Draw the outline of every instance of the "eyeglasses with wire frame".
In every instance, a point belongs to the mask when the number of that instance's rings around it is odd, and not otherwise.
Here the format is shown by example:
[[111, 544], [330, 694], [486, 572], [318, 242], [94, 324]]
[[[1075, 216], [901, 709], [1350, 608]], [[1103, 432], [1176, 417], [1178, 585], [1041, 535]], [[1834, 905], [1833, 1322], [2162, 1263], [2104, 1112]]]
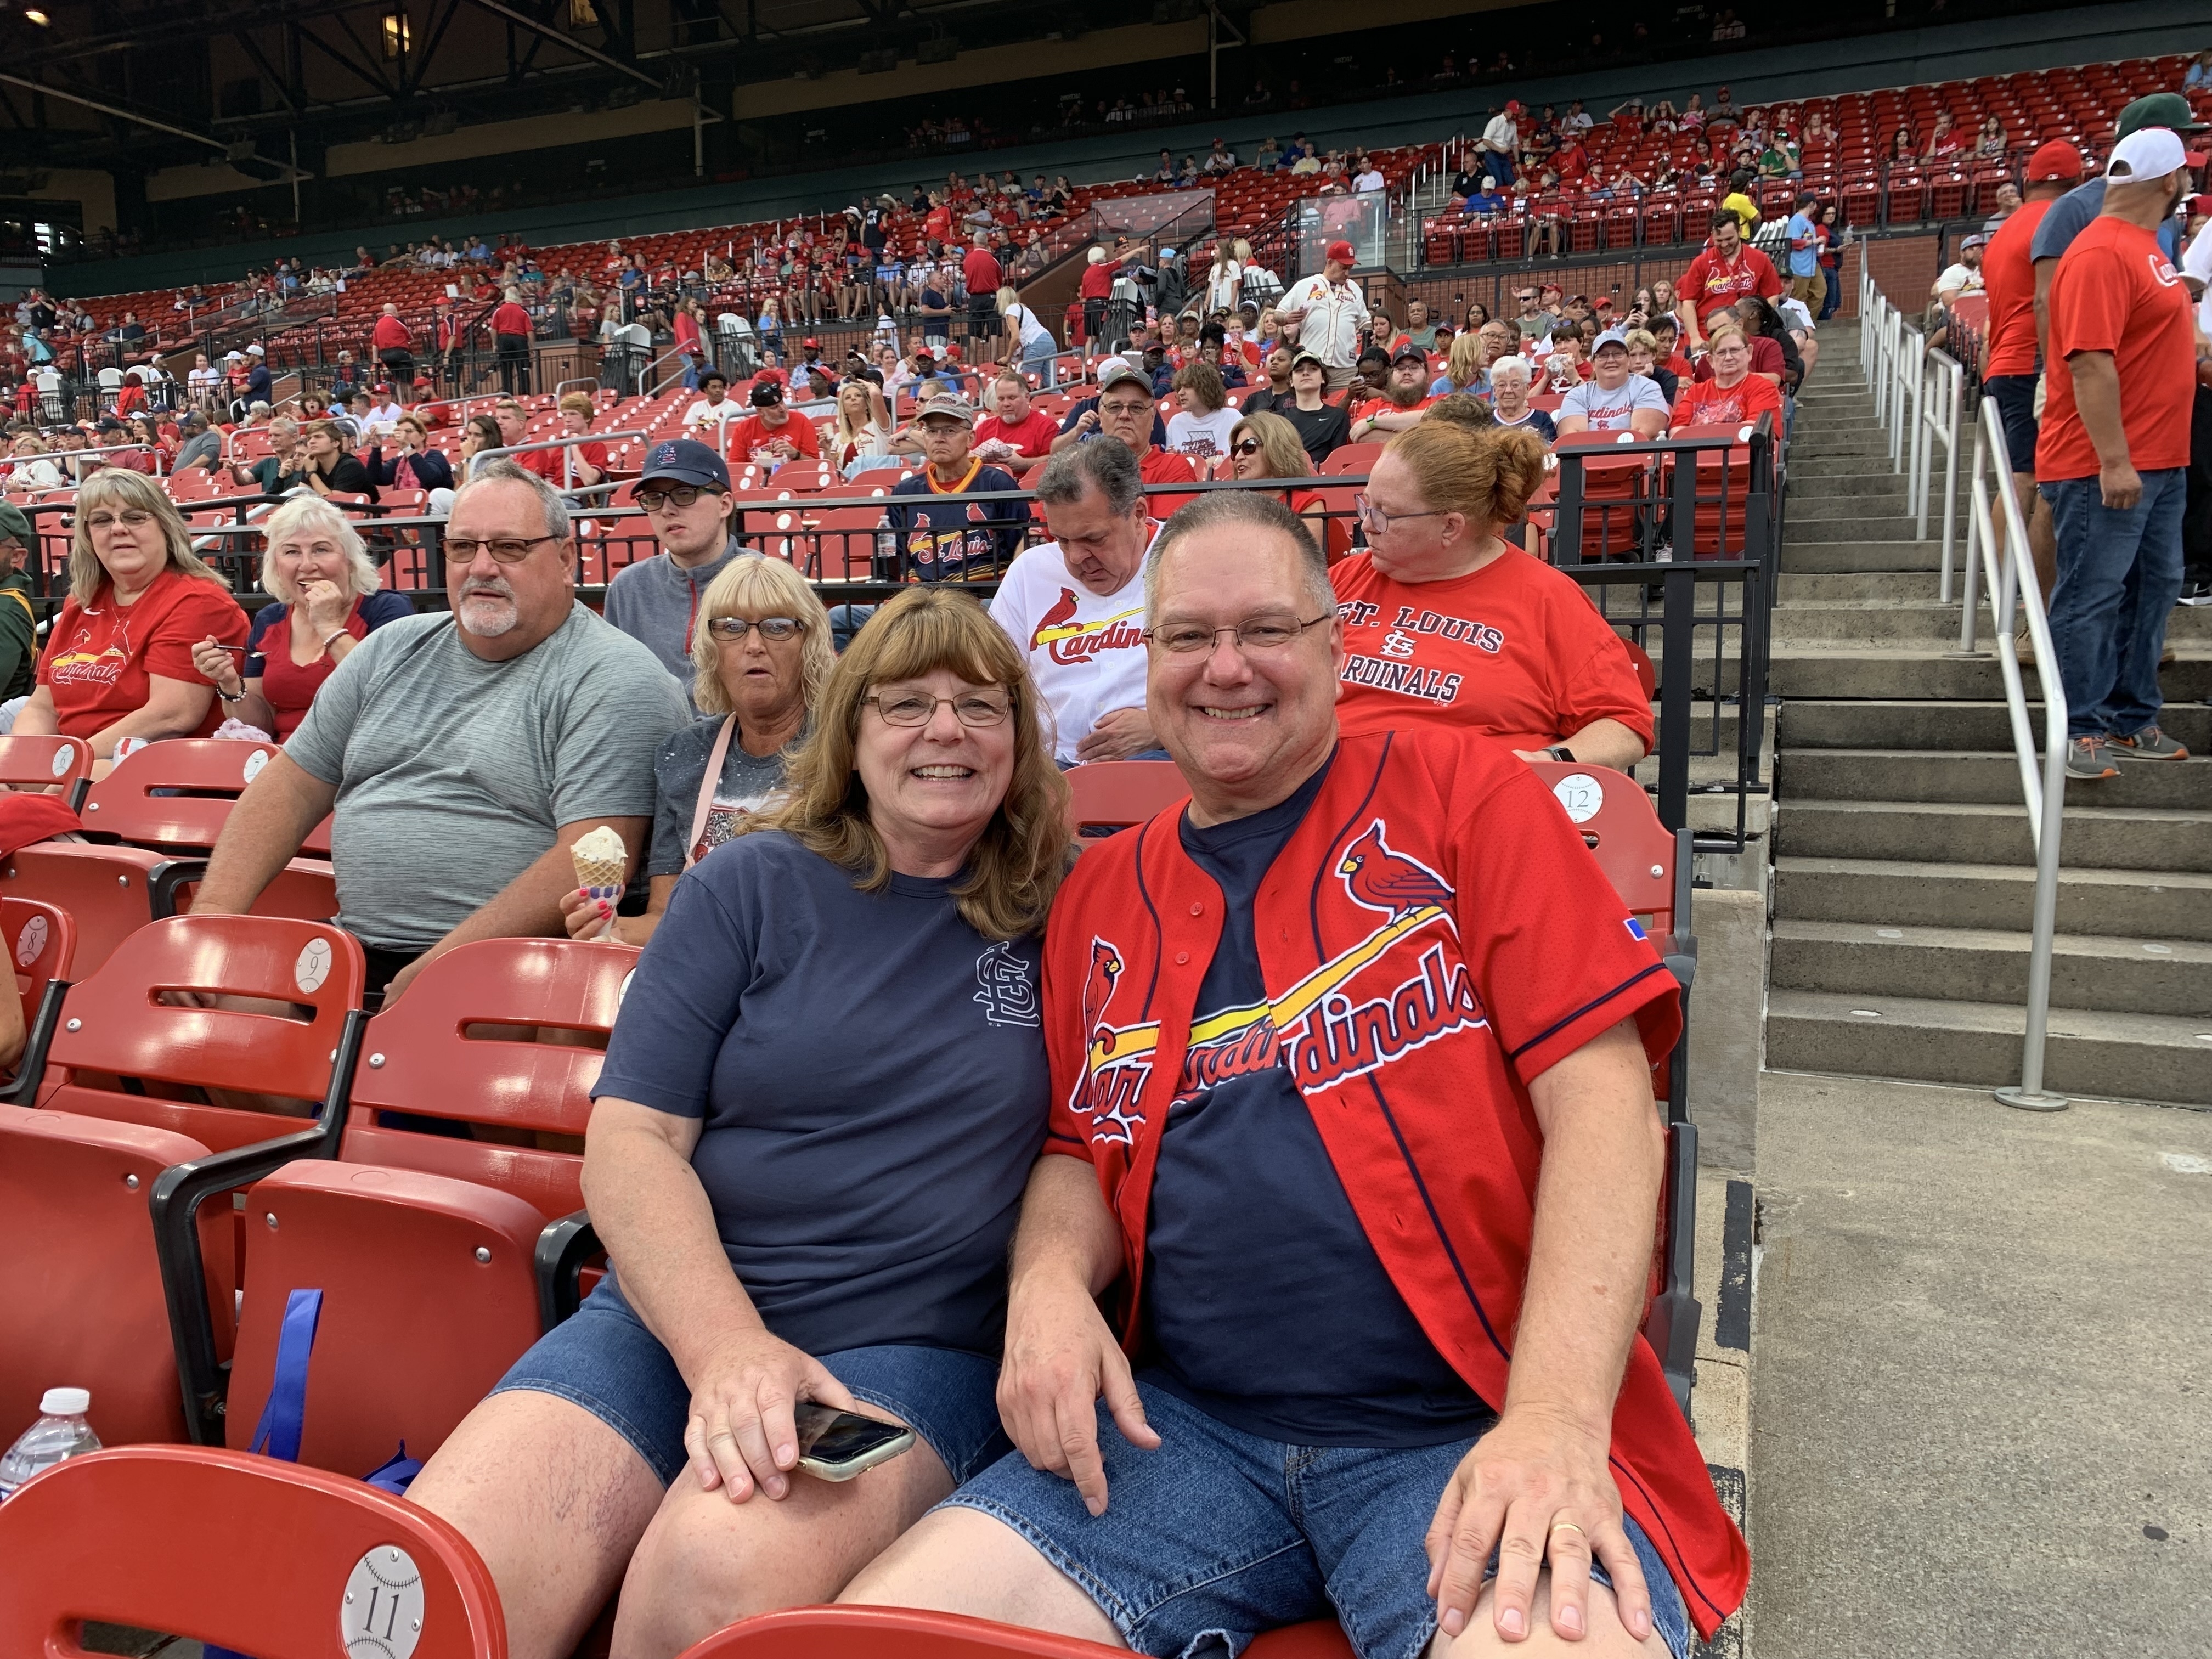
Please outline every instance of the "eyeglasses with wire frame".
[[1233, 635], [1241, 651], [1266, 653], [1286, 648], [1307, 630], [1333, 619], [1333, 612], [1310, 619], [1297, 618], [1294, 613], [1263, 613], [1230, 625], [1212, 626], [1194, 622], [1171, 622], [1146, 631], [1142, 636], [1170, 653], [1185, 654], [1212, 649], [1222, 633]]
[[956, 697], [940, 697], [921, 692], [908, 691], [891, 694], [870, 694], [860, 701], [875, 707], [884, 723], [895, 726], [916, 727], [928, 725], [940, 704], [951, 706], [957, 720], [964, 726], [989, 727], [1002, 724], [1012, 712], [1009, 701], [979, 692], [964, 693]]
[[477, 538], [447, 537], [443, 543], [443, 555], [449, 563], [471, 564], [480, 550], [488, 552], [497, 563], [512, 564], [521, 562], [537, 545], [562, 539], [550, 534], [528, 538], [503, 538], [483, 540]]

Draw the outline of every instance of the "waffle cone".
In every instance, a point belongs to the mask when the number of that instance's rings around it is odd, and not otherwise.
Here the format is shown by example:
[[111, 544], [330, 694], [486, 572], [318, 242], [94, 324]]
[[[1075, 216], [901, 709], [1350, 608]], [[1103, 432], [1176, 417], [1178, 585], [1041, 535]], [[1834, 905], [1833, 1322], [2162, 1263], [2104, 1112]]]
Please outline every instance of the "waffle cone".
[[574, 862], [579, 886], [585, 889], [620, 888], [624, 884], [626, 860], [579, 857]]

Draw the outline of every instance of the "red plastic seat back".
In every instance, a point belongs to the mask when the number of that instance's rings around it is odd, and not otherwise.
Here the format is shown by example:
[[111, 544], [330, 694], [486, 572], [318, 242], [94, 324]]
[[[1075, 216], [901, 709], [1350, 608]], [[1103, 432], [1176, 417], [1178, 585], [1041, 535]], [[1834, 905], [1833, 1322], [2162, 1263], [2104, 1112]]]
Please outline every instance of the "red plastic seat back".
[[81, 738], [60, 735], [33, 736], [11, 734], [0, 737], [0, 783], [13, 788], [41, 788], [58, 784], [67, 787], [90, 776], [94, 758], [89, 744]]
[[[0, 1105], [0, 1258], [9, 1267], [5, 1294], [0, 1294], [0, 1426], [10, 1438], [34, 1420], [42, 1392], [56, 1386], [84, 1387], [93, 1394], [89, 1421], [103, 1442], [183, 1441], [188, 1437], [149, 1206], [153, 1183], [164, 1170], [206, 1155], [205, 1146], [180, 1133], [55, 1111]], [[219, 1349], [228, 1348], [232, 1321], [228, 1206], [203, 1207], [198, 1224]], [[14, 1598], [21, 1561], [6, 1556], [11, 1586], [0, 1605]], [[0, 1642], [0, 1653], [43, 1652]]]
[[1674, 931], [1675, 842], [1659, 819], [1642, 787], [1629, 775], [1604, 767], [1547, 760], [1529, 764], [1566, 812], [1632, 915], [1650, 919], [1646, 929], [1655, 936]]
[[[46, 1099], [55, 1109], [174, 1130], [217, 1152], [264, 1140], [300, 1126], [264, 1113], [160, 1097], [153, 1086], [282, 1096], [315, 1106], [326, 1096], [346, 1013], [361, 1005], [366, 971], [361, 945], [336, 925], [258, 916], [187, 915], [151, 922], [124, 940], [98, 972], [70, 987], [48, 1057], [48, 1080], [64, 1067], [70, 1078]], [[171, 1006], [159, 994], [169, 989], [265, 1000], [307, 1009], [307, 1019], [229, 1008]], [[150, 1091], [134, 1094], [115, 1085], [121, 1079], [138, 1079]]]
[[70, 915], [58, 907], [33, 899], [0, 896], [0, 940], [14, 960], [16, 988], [22, 1002], [27, 1031], [50, 981], [69, 979], [76, 948], [76, 927]]
[[1066, 774], [1072, 792], [1072, 819], [1077, 830], [1127, 828], [1144, 823], [1170, 805], [1188, 798], [1190, 789], [1173, 762], [1151, 760], [1092, 763], [1074, 767]]
[[[746, 1619], [693, 1645], [680, 1659], [877, 1659], [890, 1654], [900, 1659], [1100, 1659], [1124, 1650], [955, 1614], [886, 1607], [854, 1607], [794, 1608]], [[1334, 1622], [1314, 1621], [1264, 1632], [1245, 1650], [1251, 1659], [1352, 1659], [1353, 1649]]]
[[[580, 1208], [580, 1154], [532, 1145], [536, 1136], [582, 1136], [604, 1055], [602, 1046], [639, 953], [634, 947], [596, 941], [511, 939], [480, 941], [449, 951], [424, 968], [396, 1006], [374, 1017], [367, 1026], [341, 1157], [351, 1163], [393, 1165], [478, 1182], [520, 1196], [550, 1220]], [[379, 1125], [380, 1111], [402, 1111], [483, 1126], [502, 1139], [457, 1139]], [[566, 1032], [577, 1041], [544, 1040]]]
[[462, 1534], [439, 1516], [359, 1481], [260, 1457], [202, 1449], [127, 1447], [70, 1461], [29, 1484], [0, 1510], [0, 1559], [7, 1560], [10, 1593], [0, 1601], [0, 1652], [67, 1659], [81, 1656], [79, 1620], [100, 1620], [228, 1645], [270, 1659], [403, 1651], [368, 1638], [420, 1621], [412, 1659], [507, 1659], [505, 1622], [489, 1571]]
[[[167, 740], [133, 751], [89, 790], [82, 814], [86, 828], [138, 846], [198, 849], [212, 848], [239, 796], [276, 753], [279, 744], [208, 738]], [[301, 849], [327, 856], [331, 847], [327, 818], [310, 833]]]

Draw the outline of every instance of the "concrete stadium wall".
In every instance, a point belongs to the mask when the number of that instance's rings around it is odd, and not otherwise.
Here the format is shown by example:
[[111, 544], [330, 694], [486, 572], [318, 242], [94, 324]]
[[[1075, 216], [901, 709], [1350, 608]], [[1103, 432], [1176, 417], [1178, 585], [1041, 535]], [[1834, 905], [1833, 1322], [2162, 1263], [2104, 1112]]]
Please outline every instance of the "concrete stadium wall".
[[[1492, 102], [1510, 93], [1535, 105], [1582, 98], [1601, 112], [1632, 95], [1675, 98], [1725, 82], [1747, 103], [2202, 48], [2207, 39], [2204, 8], [2192, 0], [2127, 0], [2021, 17], [1995, 42], [1985, 24], [1944, 25], [1798, 47], [1744, 52], [1646, 69], [1619, 68], [1297, 112], [1211, 115], [1177, 128], [995, 149], [975, 161], [917, 157], [911, 166], [848, 168], [639, 195], [616, 204], [603, 201], [447, 220], [415, 219], [380, 228], [376, 240], [459, 234], [481, 229], [511, 230], [539, 245], [834, 211], [864, 195], [938, 175], [954, 165], [1066, 174], [1079, 183], [1130, 178], [1151, 170], [1159, 147], [1200, 152], [1217, 131], [1248, 155], [1263, 136], [1286, 137], [1301, 127], [1324, 146], [1422, 142], [1479, 128]], [[366, 234], [349, 231], [55, 268], [51, 286], [65, 295], [112, 293], [233, 277], [246, 265], [295, 254], [313, 264], [346, 257]]]

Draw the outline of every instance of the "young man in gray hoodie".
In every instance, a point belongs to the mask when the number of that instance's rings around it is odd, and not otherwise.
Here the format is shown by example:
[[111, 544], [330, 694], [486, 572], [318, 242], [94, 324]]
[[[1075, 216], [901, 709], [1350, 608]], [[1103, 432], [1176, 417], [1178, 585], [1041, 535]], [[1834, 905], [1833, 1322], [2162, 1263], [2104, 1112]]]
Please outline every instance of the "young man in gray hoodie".
[[607, 589], [604, 613], [606, 622], [646, 645], [678, 680], [688, 700], [695, 673], [690, 650], [700, 597], [731, 559], [747, 552], [732, 530], [733, 504], [727, 467], [714, 449], [690, 440], [672, 440], [653, 446], [635, 493], [661, 550], [616, 573]]

